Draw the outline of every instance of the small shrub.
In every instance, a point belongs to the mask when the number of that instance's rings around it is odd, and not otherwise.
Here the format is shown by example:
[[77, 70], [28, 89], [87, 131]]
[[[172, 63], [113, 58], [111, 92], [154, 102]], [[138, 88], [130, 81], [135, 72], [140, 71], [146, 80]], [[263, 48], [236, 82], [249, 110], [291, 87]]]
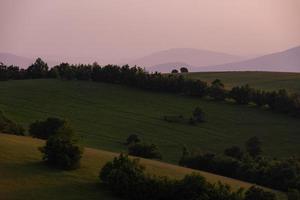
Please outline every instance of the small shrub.
[[133, 134], [131, 134], [131, 136], [130, 134], [126, 140], [126, 143], [124, 144], [128, 145], [138, 143], [141, 141], [138, 136], [139, 135]]
[[275, 200], [276, 198], [276, 197], [273, 193], [265, 191], [263, 189], [253, 186], [245, 193], [245, 200]]
[[56, 134], [50, 136], [47, 141], [45, 146], [41, 148], [40, 149], [43, 155], [43, 159], [46, 163], [47, 165], [56, 167], [56, 168], [68, 170], [74, 169], [78, 168], [80, 164], [80, 160], [82, 156], [83, 150], [83, 148], [78, 144], [78, 140], [76, 139], [72, 129], [69, 127], [61, 127], [56, 133]]
[[52, 135], [53, 135], [61, 128], [65, 126], [67, 126], [67, 122], [64, 120], [58, 118], [54, 118], [50, 117], [43, 121], [40, 121], [38, 120], [31, 124], [30, 125], [29, 130], [29, 134], [34, 137], [42, 139], [47, 139]]
[[154, 159], [161, 159], [162, 157], [158, 150], [156, 145], [152, 144], [141, 143], [137, 143], [132, 145], [128, 148], [129, 155], [131, 155], [145, 158]]
[[196, 107], [193, 112], [193, 118], [194, 118], [196, 122], [200, 123], [205, 121], [205, 117], [204, 113], [201, 108], [197, 107]]
[[224, 155], [234, 158], [238, 159], [238, 160], [242, 159], [242, 158], [244, 154], [244, 153], [241, 149], [241, 148], [237, 146], [233, 146], [224, 150]]

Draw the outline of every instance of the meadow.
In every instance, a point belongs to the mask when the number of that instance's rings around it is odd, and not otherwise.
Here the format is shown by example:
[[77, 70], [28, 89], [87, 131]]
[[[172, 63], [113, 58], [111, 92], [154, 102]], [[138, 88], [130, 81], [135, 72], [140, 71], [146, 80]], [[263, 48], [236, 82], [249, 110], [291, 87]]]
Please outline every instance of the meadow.
[[220, 79], [224, 83], [227, 88], [231, 88], [235, 86], [248, 84], [252, 87], [265, 90], [272, 90], [285, 89], [289, 91], [289, 92], [300, 93], [300, 73], [276, 72], [252, 72], [201, 72], [189, 73], [185, 76], [192, 79], [198, 79], [210, 82], [216, 79]]
[[[34, 200], [45, 199], [73, 199], [87, 199], [91, 200], [96, 199], [118, 200], [112, 194], [102, 187], [98, 177], [100, 170], [106, 162], [112, 160], [117, 154], [105, 151], [86, 148], [81, 163], [81, 168], [73, 171], [63, 171], [50, 168], [41, 163], [41, 155], [37, 148], [44, 144], [44, 140], [35, 139], [28, 137], [3, 134], [0, 134], [0, 169], [1, 173], [0, 186], [0, 195], [1, 199], [12, 199], [16, 200], [25, 198]], [[158, 175], [168, 176], [174, 178], [182, 178], [184, 175], [192, 173], [199, 173], [209, 181], [213, 183], [221, 181], [230, 185], [234, 190], [240, 187], [249, 188], [252, 184], [204, 172], [189, 169], [152, 160], [140, 159], [141, 164], [145, 166], [147, 173]], [[272, 190], [278, 196], [280, 200], [287, 199], [283, 193]]]
[[[300, 125], [299, 120], [288, 116], [249, 106], [240, 106], [225, 102], [216, 102], [178, 95], [144, 91], [119, 85], [81, 81], [45, 80], [23, 80], [0, 82], [0, 110], [4, 111], [8, 117], [20, 123], [26, 127], [31, 123], [51, 116], [64, 118], [68, 119], [75, 130], [82, 138], [83, 143], [89, 147], [117, 152], [127, 152], [124, 142], [129, 134], [138, 134], [145, 142], [151, 142], [157, 145], [163, 157], [163, 161], [177, 163], [181, 155], [182, 148], [186, 146], [191, 149], [197, 149], [205, 151], [221, 152], [226, 148], [236, 144], [242, 146], [247, 139], [253, 136], [257, 136], [263, 141], [264, 154], [279, 157], [284, 157], [294, 155], [300, 155]], [[176, 115], [181, 114], [188, 118], [197, 105], [206, 113], [206, 122], [195, 126], [184, 124], [169, 123], [163, 120], [163, 115]]]

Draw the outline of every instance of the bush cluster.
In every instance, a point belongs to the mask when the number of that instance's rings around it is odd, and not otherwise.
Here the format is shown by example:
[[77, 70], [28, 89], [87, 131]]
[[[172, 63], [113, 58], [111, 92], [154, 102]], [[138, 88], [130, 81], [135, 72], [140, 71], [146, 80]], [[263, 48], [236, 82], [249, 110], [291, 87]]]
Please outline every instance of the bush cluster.
[[246, 104], [253, 103], [260, 107], [260, 106], [264, 106], [268, 107], [272, 110], [283, 113], [289, 114], [296, 117], [300, 117], [300, 96], [296, 94], [289, 95], [285, 90], [283, 90], [268, 92], [252, 89], [247, 85], [233, 88], [229, 91], [225, 90], [224, 85], [219, 79], [213, 81], [211, 85], [203, 81], [197, 80], [184, 79], [182, 75], [177, 75], [175, 72], [168, 75], [163, 75], [159, 73], [148, 73], [141, 68], [136, 66], [132, 67], [125, 65], [121, 67], [116, 65], [107, 65], [102, 67], [95, 63], [91, 65], [71, 65], [66, 62], [49, 69], [46, 63], [39, 58], [35, 62], [25, 70], [14, 66], [6, 66], [0, 63], [0, 80], [19, 79], [52, 78], [56, 78], [66, 80], [90, 80], [98, 82], [103, 82], [127, 85], [148, 90], [163, 92], [175, 93], [198, 97], [210, 96], [213, 100], [222, 101], [227, 98], [234, 99], [237, 104]]
[[258, 139], [252, 138], [246, 142], [246, 152], [236, 146], [226, 149], [223, 154], [205, 153], [201, 153], [197, 152], [191, 153], [184, 149], [182, 157], [179, 162], [180, 165], [195, 169], [203, 170], [221, 175], [230, 177], [254, 183], [275, 189], [284, 191], [288, 191], [288, 189], [296, 189], [300, 190], [300, 159], [293, 157], [285, 159], [272, 159], [261, 155], [262, 149], [261, 151], [260, 142], [256, 140]]
[[65, 126], [67, 126], [67, 122], [64, 120], [58, 118], [50, 117], [45, 120], [41, 121], [38, 120], [30, 124], [29, 130], [29, 134], [33, 137], [39, 138], [42, 139], [47, 139], [52, 135], [56, 134], [57, 131], [61, 128]]
[[165, 115], [163, 119], [168, 122], [171, 123], [180, 123], [184, 124], [197, 125], [195, 124], [205, 122], [205, 115], [202, 109], [198, 107], [196, 107], [193, 112], [191, 116], [192, 117], [186, 118], [182, 115]]
[[80, 160], [82, 156], [83, 151], [83, 147], [82, 146], [78, 144], [78, 140], [75, 135], [73, 131], [70, 127], [66, 126], [63, 126], [58, 129], [55, 134], [50, 135], [46, 142], [46, 145], [40, 149], [43, 155], [43, 159], [46, 164], [50, 166], [55, 167], [60, 169], [69, 170], [78, 168], [80, 165]]
[[7, 133], [17, 135], [24, 135], [25, 129], [19, 124], [7, 118], [1, 110], [0, 112], [0, 132], [5, 133]]
[[154, 144], [150, 144], [143, 142], [142, 141], [139, 137], [139, 136], [135, 134], [130, 134], [126, 140], [125, 145], [129, 146], [128, 147], [128, 154], [134, 156], [141, 157], [149, 159], [162, 159], [162, 157], [159, 151], [158, 152], [158, 147]]
[[[256, 187], [252, 187], [243, 195], [243, 188], [235, 192], [231, 190], [230, 186], [221, 184], [222, 183], [212, 184], [206, 181], [205, 178], [197, 174], [187, 175], [181, 180], [170, 179], [166, 177], [162, 177], [152, 176], [145, 174], [144, 169], [139, 163], [138, 160], [132, 160], [128, 158], [128, 156], [122, 154], [112, 161], [107, 163], [102, 169], [99, 176], [102, 183], [116, 195], [123, 198], [134, 200], [201, 200], [252, 200], [254, 196], [256, 200], [274, 200], [275, 196]], [[264, 198], [268, 196], [268, 199]]]

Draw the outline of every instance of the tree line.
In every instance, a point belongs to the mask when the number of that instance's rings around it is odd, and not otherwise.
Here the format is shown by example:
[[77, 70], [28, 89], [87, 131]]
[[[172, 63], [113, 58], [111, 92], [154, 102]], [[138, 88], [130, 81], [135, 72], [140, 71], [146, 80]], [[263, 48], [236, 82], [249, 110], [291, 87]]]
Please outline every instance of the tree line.
[[230, 90], [226, 90], [223, 83], [218, 79], [209, 84], [206, 82], [198, 80], [185, 79], [182, 75], [172, 74], [149, 73], [139, 67], [130, 67], [127, 65], [122, 66], [112, 65], [101, 66], [96, 63], [85, 65], [81, 64], [75, 65], [67, 63], [62, 63], [50, 69], [47, 64], [42, 59], [38, 58], [35, 62], [26, 69], [21, 69], [15, 66], [7, 66], [1, 63], [0, 66], [0, 80], [21, 79], [30, 79], [53, 78], [65, 80], [86, 80], [98, 82], [102, 82], [125, 85], [138, 88], [155, 91], [182, 94], [189, 96], [202, 97], [208, 97], [216, 101], [223, 101], [227, 99], [233, 99], [236, 103], [245, 105], [250, 104], [254, 104], [259, 107], [265, 107], [277, 112], [288, 114], [296, 117], [300, 117], [300, 94], [289, 94], [286, 90], [282, 89], [278, 91], [265, 91], [254, 89], [247, 85], [234, 87]]
[[235, 146], [225, 149], [223, 154], [218, 154], [207, 152], [191, 152], [185, 148], [183, 149], [183, 153], [179, 163], [182, 166], [200, 170], [204, 170], [210, 172], [221, 175], [234, 178], [261, 185], [271, 188], [284, 191], [295, 190], [300, 191], [300, 159], [295, 157], [285, 158], [286, 159], [270, 158], [262, 156], [262, 145], [260, 141], [256, 136], [248, 140], [245, 144], [245, 150], [237, 146]]
[[99, 177], [103, 185], [113, 192], [116, 196], [127, 199], [134, 200], [199, 200], [267, 200], [275, 200], [276, 198], [274, 194], [263, 190], [263, 189], [254, 186], [245, 191], [245, 190], [241, 188], [235, 191], [228, 185], [219, 182], [215, 184], [210, 183], [203, 177], [197, 174], [186, 175], [183, 179], [178, 180], [165, 177], [152, 176], [144, 172], [144, 167], [139, 164], [139, 159], [131, 160], [128, 156], [121, 154], [120, 156], [115, 158], [109, 162], [101, 169]]

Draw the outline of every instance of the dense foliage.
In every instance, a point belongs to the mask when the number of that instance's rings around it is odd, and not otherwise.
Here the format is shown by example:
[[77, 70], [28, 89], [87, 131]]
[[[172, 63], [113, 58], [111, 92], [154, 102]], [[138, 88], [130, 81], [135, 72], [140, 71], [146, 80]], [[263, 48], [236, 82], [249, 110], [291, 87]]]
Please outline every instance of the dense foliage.
[[58, 118], [50, 117], [43, 121], [40, 121], [38, 120], [31, 124], [30, 125], [29, 130], [29, 134], [34, 137], [42, 139], [47, 139], [52, 135], [56, 134], [57, 131], [61, 128], [67, 125], [67, 122], [64, 120]]
[[[62, 63], [54, 67], [49, 70], [47, 64], [39, 58], [26, 70], [20, 69], [14, 66], [6, 66], [0, 63], [0, 80], [37, 78], [56, 78], [66, 80], [90, 80], [98, 82], [103, 82], [121, 84], [154, 91], [175, 93], [184, 94], [190, 96], [200, 97], [209, 96], [215, 100], [221, 101], [228, 98], [232, 99], [238, 104], [246, 104], [253, 103], [260, 107], [262, 106], [267, 107], [274, 111], [289, 114], [293, 116], [300, 117], [300, 98], [299, 94], [289, 94], [284, 90], [268, 92], [252, 89], [249, 85], [234, 87], [229, 91], [225, 91], [223, 83], [219, 80], [216, 80], [210, 85], [203, 81], [197, 80], [184, 79], [182, 75], [178, 75], [175, 73], [165, 75], [158, 73], [148, 73], [139, 67], [129, 67], [127, 64], [121, 67], [116, 65], [107, 65], [102, 67], [95, 63], [91, 65], [71, 65], [67, 63]], [[181, 68], [180, 71], [184, 73], [189, 71], [185, 68]]]
[[83, 148], [78, 144], [78, 140], [75, 135], [73, 131], [70, 127], [66, 126], [63, 126], [54, 134], [49, 137], [47, 141], [45, 146], [41, 148], [40, 149], [43, 155], [43, 159], [47, 165], [55, 167], [60, 169], [69, 170], [78, 168], [80, 165], [80, 160], [82, 156], [83, 150]]
[[127, 145], [135, 144], [140, 142], [141, 140], [138, 135], [134, 134], [132, 134], [128, 136], [125, 143]]
[[230, 177], [276, 189], [286, 191], [289, 189], [295, 189], [300, 190], [300, 159], [293, 157], [285, 159], [271, 159], [260, 155], [261, 149], [260, 143], [255, 136], [246, 142], [246, 152], [242, 151], [238, 146], [234, 146], [225, 150], [224, 154], [220, 154], [197, 152], [189, 152], [185, 147], [182, 157], [179, 162], [180, 165], [196, 169], [203, 170], [221, 175]]
[[162, 159], [162, 157], [159, 151], [158, 150], [157, 146], [155, 144], [139, 143], [135, 143], [131, 145], [130, 145], [128, 149], [129, 156], [130, 155], [135, 156], [152, 159]]
[[5, 133], [13, 134], [18, 135], [24, 135], [25, 130], [22, 126], [11, 120], [6, 117], [2, 111], [0, 111], [0, 132]]
[[231, 190], [230, 186], [219, 183], [217, 184], [212, 184], [207, 182], [204, 177], [195, 174], [187, 175], [182, 180], [175, 180], [164, 177], [158, 177], [145, 174], [144, 169], [139, 163], [138, 160], [131, 160], [126, 156], [121, 154], [121, 155], [105, 165], [100, 172], [100, 178], [103, 184], [115, 194], [120, 197], [133, 200], [201, 200], [252, 200], [255, 194], [256, 200], [265, 200], [265, 197], [273, 197], [267, 199], [274, 200], [275, 196], [273, 194], [264, 191], [255, 187], [252, 188], [243, 195], [243, 190], [241, 189], [235, 192]]

